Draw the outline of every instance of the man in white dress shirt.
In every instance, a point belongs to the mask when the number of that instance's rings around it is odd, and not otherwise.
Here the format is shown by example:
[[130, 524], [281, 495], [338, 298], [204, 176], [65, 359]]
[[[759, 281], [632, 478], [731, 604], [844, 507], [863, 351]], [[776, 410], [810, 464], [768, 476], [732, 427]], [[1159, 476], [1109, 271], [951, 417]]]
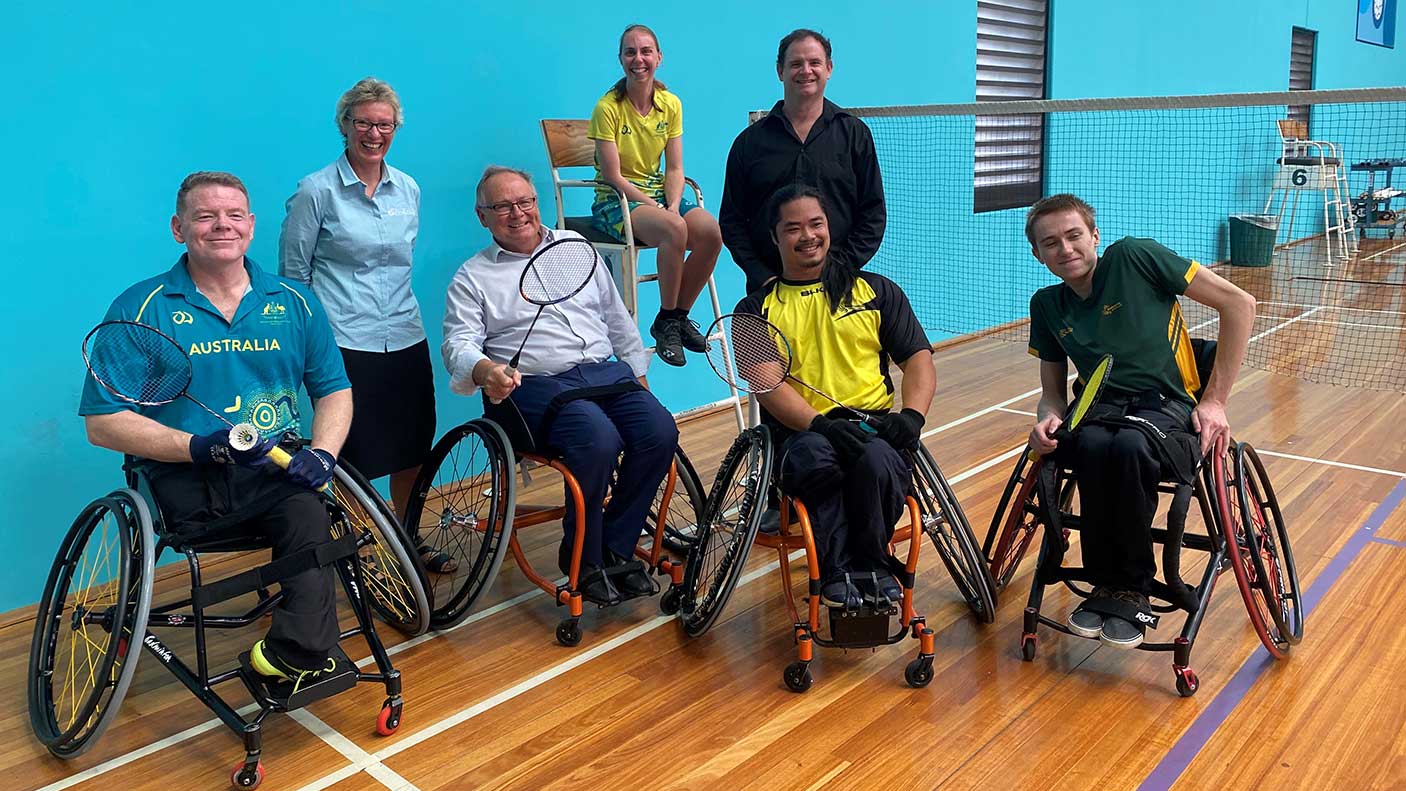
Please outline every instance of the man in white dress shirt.
[[[545, 308], [526, 342], [516, 372], [507, 367], [539, 309], [519, 295], [520, 272], [535, 251], [558, 239], [579, 236], [573, 232], [548, 229], [540, 223], [536, 191], [527, 172], [491, 165], [480, 179], [476, 192], [478, 217], [494, 241], [461, 266], [448, 288], [442, 351], [454, 392], [469, 395], [485, 391], [485, 416], [501, 424], [516, 447], [560, 457], [578, 481], [586, 502], [586, 525], [575, 525], [574, 509], [568, 507], [558, 565], [568, 574], [575, 529], [585, 529], [579, 584], [583, 597], [604, 605], [655, 591], [641, 564], [630, 559], [655, 494], [667, 472], [677, 445], [678, 431], [670, 413], [642, 386], [650, 358], [634, 321], [625, 308], [606, 266], [599, 259], [590, 284], [570, 300]], [[601, 508], [613, 475], [617, 478], [608, 508]]]

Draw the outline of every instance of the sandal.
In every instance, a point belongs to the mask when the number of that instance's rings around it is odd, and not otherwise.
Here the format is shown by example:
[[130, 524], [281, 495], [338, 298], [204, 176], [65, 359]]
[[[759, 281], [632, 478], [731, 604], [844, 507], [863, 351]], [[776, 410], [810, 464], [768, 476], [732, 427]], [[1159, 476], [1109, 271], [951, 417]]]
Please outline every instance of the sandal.
[[421, 544], [415, 548], [427, 572], [438, 574], [452, 573], [458, 569], [459, 565], [457, 560], [444, 551], [435, 548], [428, 544]]

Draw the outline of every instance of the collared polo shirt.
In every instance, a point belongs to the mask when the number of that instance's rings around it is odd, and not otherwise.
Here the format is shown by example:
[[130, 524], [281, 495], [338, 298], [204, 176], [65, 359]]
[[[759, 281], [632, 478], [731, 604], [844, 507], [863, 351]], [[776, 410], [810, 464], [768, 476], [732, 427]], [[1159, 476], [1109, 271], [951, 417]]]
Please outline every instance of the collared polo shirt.
[[[873, 272], [859, 272], [852, 287], [849, 301], [842, 301], [838, 310], [831, 310], [826, 288], [820, 280], [800, 281], [778, 280], [739, 301], [735, 311], [762, 316], [775, 325], [789, 341], [792, 376], [848, 407], [871, 412], [889, 411], [894, 403], [894, 387], [889, 372], [890, 361], [903, 362], [916, 353], [932, 348], [903, 291], [892, 281]], [[825, 414], [836, 408], [835, 403], [806, 387], [794, 386], [795, 391], [816, 411]]]
[[[127, 320], [149, 325], [175, 340], [191, 357], [193, 374], [189, 394], [233, 423], [250, 422], [263, 433], [304, 431], [297, 402], [300, 383], [314, 400], [350, 387], [339, 350], [320, 304], [303, 286], [266, 272], [246, 257], [245, 266], [251, 281], [232, 321], [227, 322], [210, 300], [198, 291], [187, 270], [187, 256], [183, 256], [164, 274], [140, 282], [123, 292], [111, 305], [104, 320]], [[224, 423], [184, 397], [157, 407], [138, 406], [119, 400], [86, 374], [79, 411], [83, 416], [135, 411], [169, 427], [201, 435], [226, 427]]]
[[1114, 362], [1107, 390], [1132, 395], [1152, 391], [1194, 406], [1194, 393], [1201, 388], [1195, 358], [1177, 297], [1185, 292], [1201, 266], [1150, 239], [1127, 237], [1109, 245], [1096, 264], [1090, 294], [1086, 300], [1062, 283], [1040, 289], [1032, 296], [1029, 353], [1044, 361], [1061, 362], [1071, 358], [1084, 381], [1104, 354], [1113, 354]]
[[[656, 85], [650, 113], [641, 117], [628, 96], [617, 99], [613, 88], [599, 99], [593, 109], [588, 128], [588, 139], [612, 141], [617, 147], [621, 176], [651, 196], [664, 190], [664, 173], [660, 161], [669, 140], [683, 136], [682, 106], [677, 96]], [[603, 184], [596, 189], [595, 201], [616, 199], [615, 188]]]
[[420, 188], [411, 177], [387, 164], [371, 199], [344, 154], [333, 163], [301, 180], [288, 202], [280, 239], [280, 274], [310, 287], [325, 307], [339, 346], [349, 349], [375, 352], [398, 351], [426, 339], [419, 307], [411, 288], [411, 268], [418, 227]]

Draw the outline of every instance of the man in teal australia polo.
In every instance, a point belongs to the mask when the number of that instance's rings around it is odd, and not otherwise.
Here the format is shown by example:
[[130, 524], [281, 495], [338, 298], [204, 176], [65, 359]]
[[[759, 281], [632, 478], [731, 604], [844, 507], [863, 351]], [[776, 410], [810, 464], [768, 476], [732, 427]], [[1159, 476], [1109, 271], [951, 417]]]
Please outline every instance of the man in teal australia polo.
[[[255, 230], [247, 192], [240, 179], [228, 173], [198, 172], [187, 177], [178, 190], [171, 234], [188, 250], [168, 272], [132, 285], [112, 303], [104, 320], [126, 320], [148, 325], [173, 338], [191, 357], [193, 374], [189, 394], [234, 423], [253, 423], [264, 439], [254, 450], [240, 451], [230, 446], [228, 425], [186, 398], [156, 407], [135, 406], [113, 396], [87, 376], [80, 406], [90, 442], [141, 459], [167, 531], [185, 537], [264, 535], [272, 542], [274, 560], [331, 541], [327, 510], [315, 492], [329, 480], [351, 421], [351, 389], [324, 310], [304, 287], [266, 272], [244, 256]], [[332, 569], [315, 566], [282, 580], [283, 601], [274, 611], [269, 632], [250, 651], [253, 668], [270, 679], [306, 681], [333, 669], [329, 654], [338, 639]], [[282, 435], [306, 430], [297, 404], [299, 386], [305, 387], [314, 405], [310, 445], [297, 452], [285, 473], [265, 460], [266, 452]]]

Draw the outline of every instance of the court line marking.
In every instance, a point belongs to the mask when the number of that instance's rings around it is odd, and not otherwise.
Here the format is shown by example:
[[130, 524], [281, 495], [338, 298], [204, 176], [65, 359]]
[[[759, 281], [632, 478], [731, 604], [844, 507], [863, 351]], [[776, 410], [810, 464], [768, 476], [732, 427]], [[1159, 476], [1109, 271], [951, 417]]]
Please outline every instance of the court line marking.
[[[197, 736], [218, 727], [223, 727], [221, 720], [213, 718], [207, 721], [105, 761], [38, 789], [38, 791], [60, 791], [76, 785], [169, 747]], [[242, 716], [258, 709], [258, 705], [251, 703], [235, 711]]]
[[[1236, 708], [1264, 672], [1276, 662], [1261, 644], [1167, 752], [1139, 786], [1137, 791], [1168, 791]], [[1336, 552], [1311, 586], [1302, 594], [1301, 603], [1305, 620], [1318, 603], [1332, 588], [1385, 521], [1406, 499], [1406, 479], [1401, 479], [1360, 528], [1354, 531], [1344, 546]]]
[[1258, 305], [1277, 305], [1293, 307], [1316, 308], [1330, 310], [1348, 311], [1389, 314], [1390, 315], [1406, 315], [1406, 311], [1389, 310], [1379, 309], [1367, 309], [1336, 305], [1316, 305], [1308, 303], [1302, 303], [1271, 301], [1258, 301]]
[[[1341, 327], [1347, 327], [1389, 330], [1399, 332], [1406, 328], [1400, 325], [1390, 325], [1370, 324], [1331, 320], [1313, 319], [1304, 319], [1305, 323], [1329, 325]], [[1257, 318], [1267, 318], [1284, 319], [1289, 317], [1277, 317], [1257, 316]]]
[[1375, 535], [1371, 540], [1371, 542], [1401, 548], [1406, 548], [1406, 541], [1401, 541], [1383, 538]]
[[1315, 463], [1330, 466], [1359, 471], [1386, 475], [1397, 478], [1406, 478], [1406, 472], [1354, 464], [1315, 457], [1310, 457], [1263, 449], [1256, 446], [1257, 453], [1264, 456], [1279, 457], [1299, 461]]
[[1034, 412], [1003, 407], [998, 411], [1019, 415], [1031, 417], [1037, 417], [1037, 414]]
[[398, 791], [420, 791], [416, 786], [388, 767], [376, 760], [367, 752], [348, 738], [306, 709], [298, 709], [288, 713], [290, 718], [296, 721], [352, 763], [360, 765], [369, 775], [389, 788]]
[[1246, 344], [1255, 342], [1286, 327], [1303, 320], [1325, 309], [1322, 305], [1314, 308], [1260, 333], [1251, 337]]
[[1406, 246], [1406, 242], [1403, 242], [1387, 249], [1358, 259], [1364, 261], [1371, 260]]

